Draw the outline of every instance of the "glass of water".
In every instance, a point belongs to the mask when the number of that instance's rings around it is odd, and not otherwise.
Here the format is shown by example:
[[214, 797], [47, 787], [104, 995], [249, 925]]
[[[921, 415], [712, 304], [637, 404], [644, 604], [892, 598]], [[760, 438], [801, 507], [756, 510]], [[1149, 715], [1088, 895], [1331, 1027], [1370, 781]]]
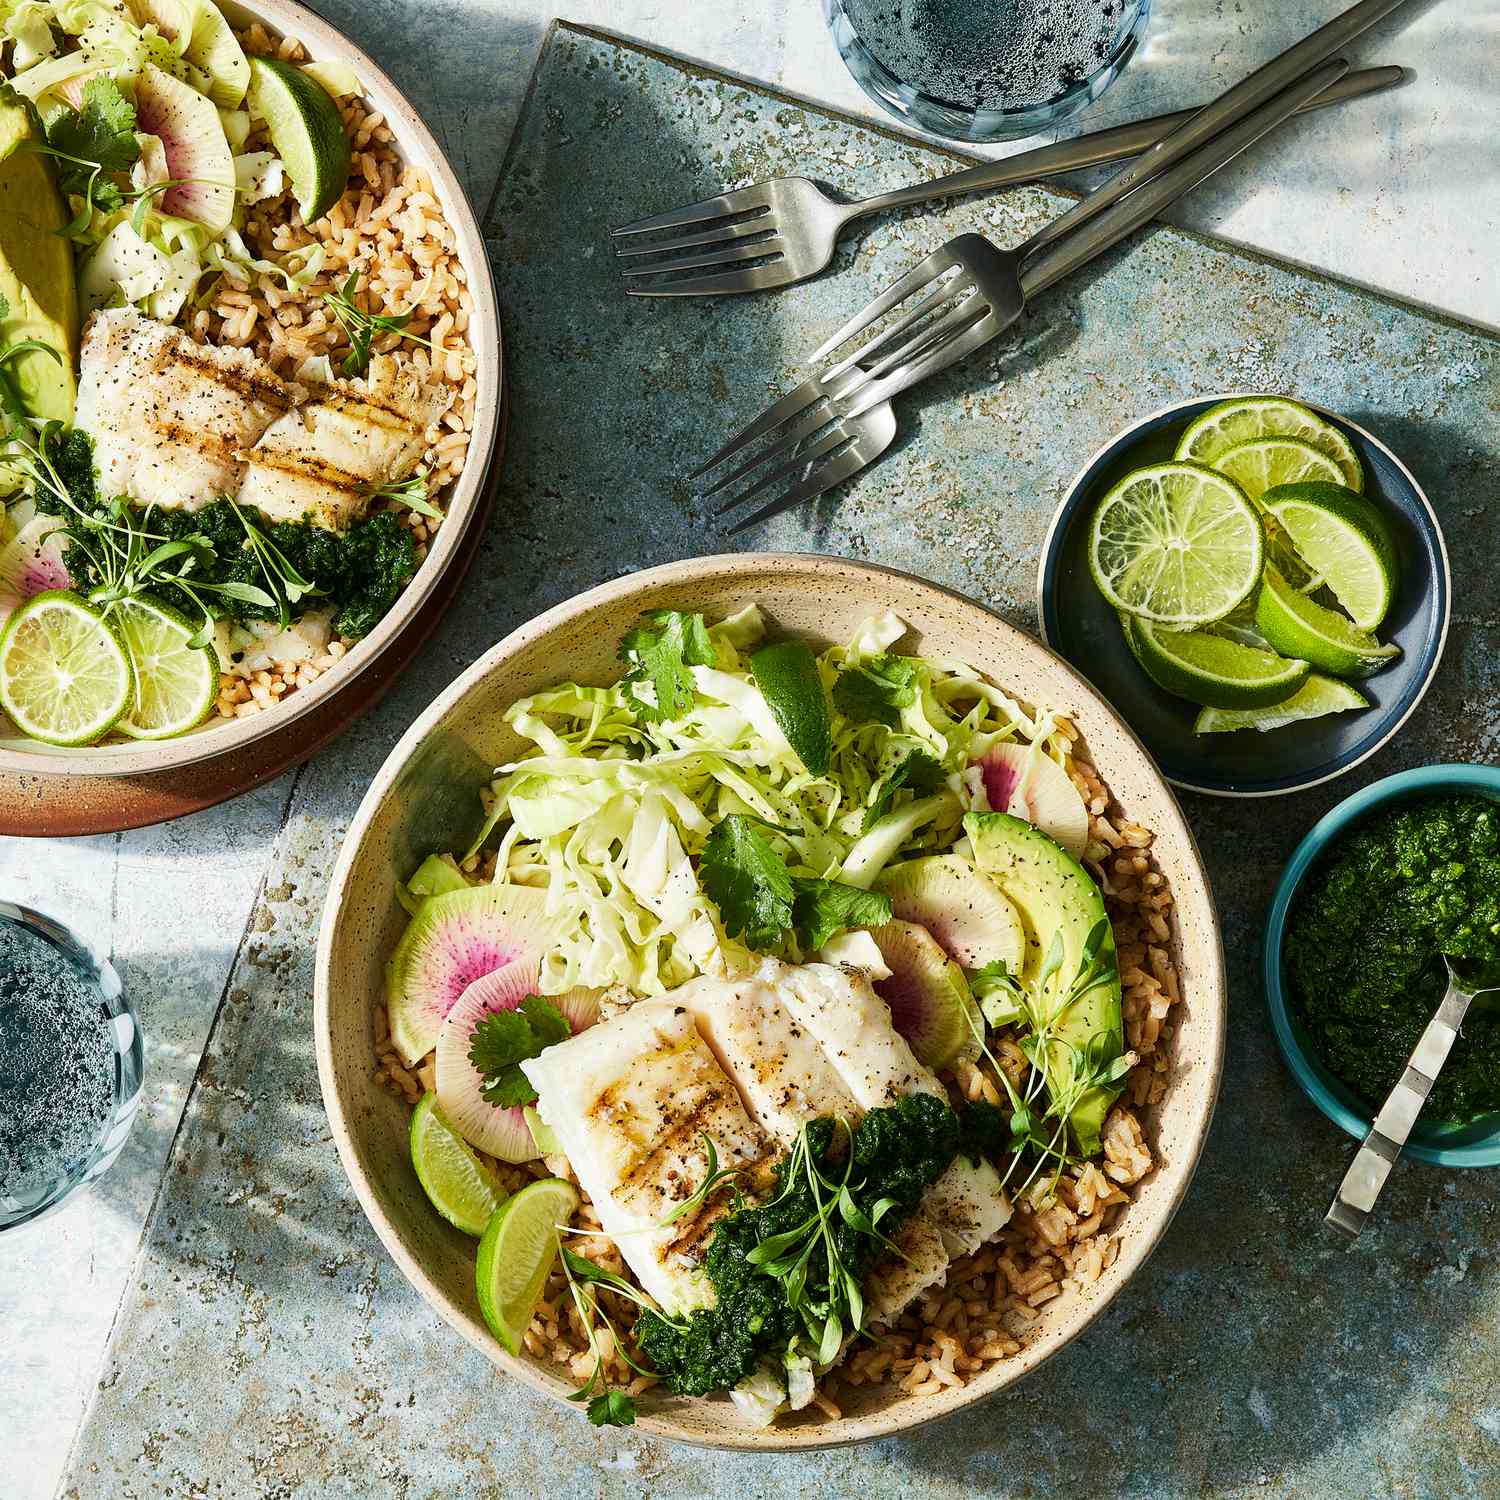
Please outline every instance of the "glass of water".
[[107, 1170], [124, 1145], [139, 1105], [143, 1072], [143, 1047], [136, 1015], [112, 966], [61, 924], [30, 909], [0, 899], [0, 1232], [30, 1222], [60, 1206], [72, 1193]]
[[933, 134], [960, 141], [987, 142], [1034, 134], [1060, 122], [1100, 96], [1131, 57], [1146, 26], [1152, 0], [822, 0], [838, 52], [863, 90], [890, 113]]

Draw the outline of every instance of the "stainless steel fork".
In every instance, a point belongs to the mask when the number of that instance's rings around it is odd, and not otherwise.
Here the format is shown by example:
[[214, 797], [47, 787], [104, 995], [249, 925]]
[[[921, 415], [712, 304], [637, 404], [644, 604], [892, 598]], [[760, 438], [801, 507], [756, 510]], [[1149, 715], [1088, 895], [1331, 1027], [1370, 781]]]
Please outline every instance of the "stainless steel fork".
[[[1035, 181], [1082, 168], [1121, 161], [1146, 150], [1200, 112], [1192, 109], [1111, 128], [854, 202], [840, 202], [808, 178], [776, 177], [612, 230], [629, 294], [646, 297], [678, 297], [755, 292], [791, 285], [815, 275], [831, 262], [839, 236], [849, 223], [877, 212]], [[1303, 107], [1319, 109], [1391, 88], [1406, 76], [1402, 67], [1388, 66], [1352, 72]]]
[[[913, 302], [894, 322], [824, 372], [809, 377], [746, 427], [688, 477], [698, 478], [766, 437], [767, 443], [735, 464], [703, 493], [713, 496], [748, 478], [750, 483], [719, 507], [720, 516], [786, 482], [788, 489], [731, 528], [731, 535], [825, 492], [864, 468], [888, 448], [897, 430], [890, 398], [964, 358], [1016, 321], [1028, 300], [1113, 246], [1293, 114], [1348, 72], [1341, 59], [1305, 75], [1254, 107], [1229, 102], [1233, 89], [1210, 109], [1225, 127], [1204, 144], [1191, 123], [1152, 149], [1155, 174], [1141, 182], [1137, 168], [1127, 168], [1014, 250], [1002, 250], [980, 234], [961, 234], [933, 252], [830, 337], [806, 362], [813, 365], [908, 302]], [[1126, 176], [1134, 179], [1128, 191], [1118, 186]]]

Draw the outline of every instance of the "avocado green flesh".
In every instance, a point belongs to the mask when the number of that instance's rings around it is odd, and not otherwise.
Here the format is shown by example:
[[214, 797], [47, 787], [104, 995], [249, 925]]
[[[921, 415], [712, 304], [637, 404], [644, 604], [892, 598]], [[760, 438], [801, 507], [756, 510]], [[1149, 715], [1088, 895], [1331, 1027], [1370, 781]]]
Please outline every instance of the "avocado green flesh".
[[72, 244], [58, 232], [68, 221], [50, 159], [22, 145], [43, 135], [31, 105], [8, 88], [0, 87], [0, 290], [10, 309], [0, 326], [0, 347], [31, 339], [57, 350], [60, 360], [35, 350], [5, 362], [3, 375], [29, 415], [70, 423], [74, 412], [78, 344], [78, 313]]
[[[1056, 933], [1061, 936], [1063, 949], [1062, 979], [1066, 984], [1078, 973], [1089, 932], [1106, 916], [1102, 892], [1083, 866], [1042, 831], [1023, 821], [1004, 813], [967, 814], [964, 821], [978, 867], [992, 878], [1021, 913], [1026, 932], [1026, 947], [1021, 982], [1033, 987]], [[1110, 1057], [1124, 1053], [1120, 986], [1117, 970], [1113, 978], [1090, 989], [1056, 1025], [1055, 1060], [1060, 1069], [1067, 1066], [1066, 1043], [1081, 1049], [1102, 1032], [1110, 1038]], [[1092, 1090], [1084, 1095], [1070, 1118], [1080, 1147], [1087, 1155], [1097, 1151], [1104, 1118], [1120, 1089], [1113, 1087]], [[1101, 952], [1113, 957], [1116, 949], [1111, 929]]]

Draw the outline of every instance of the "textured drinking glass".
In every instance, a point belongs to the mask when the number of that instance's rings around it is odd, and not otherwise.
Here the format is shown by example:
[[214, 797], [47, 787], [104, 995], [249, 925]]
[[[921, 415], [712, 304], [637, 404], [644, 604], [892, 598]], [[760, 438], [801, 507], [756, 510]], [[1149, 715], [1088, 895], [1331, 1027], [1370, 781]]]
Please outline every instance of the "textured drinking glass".
[[1031, 135], [1057, 124], [1100, 96], [1132, 56], [1148, 21], [1151, 0], [822, 0], [837, 49], [862, 89], [890, 113], [933, 134], [960, 141], [985, 142]]
[[39, 1219], [109, 1168], [119, 1154], [138, 1110], [143, 1072], [143, 1047], [136, 1015], [110, 962], [61, 924], [29, 908], [0, 900], [0, 1232]]

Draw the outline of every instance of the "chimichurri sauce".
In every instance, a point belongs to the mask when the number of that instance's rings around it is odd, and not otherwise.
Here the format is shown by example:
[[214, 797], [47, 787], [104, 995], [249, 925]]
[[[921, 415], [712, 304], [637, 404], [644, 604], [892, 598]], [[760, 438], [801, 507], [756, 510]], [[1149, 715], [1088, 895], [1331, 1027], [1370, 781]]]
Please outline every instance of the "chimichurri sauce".
[[[1407, 804], [1372, 818], [1344, 837], [1306, 883], [1291, 913], [1284, 947], [1292, 1001], [1325, 1065], [1375, 1108], [1396, 1081], [1446, 988], [1445, 952], [1484, 972], [1500, 969], [1500, 805], [1482, 797], [1455, 796]], [[1424, 1119], [1461, 1122], [1500, 1110], [1500, 1009], [1482, 1000], [1475, 1004], [1430, 1098]]]

